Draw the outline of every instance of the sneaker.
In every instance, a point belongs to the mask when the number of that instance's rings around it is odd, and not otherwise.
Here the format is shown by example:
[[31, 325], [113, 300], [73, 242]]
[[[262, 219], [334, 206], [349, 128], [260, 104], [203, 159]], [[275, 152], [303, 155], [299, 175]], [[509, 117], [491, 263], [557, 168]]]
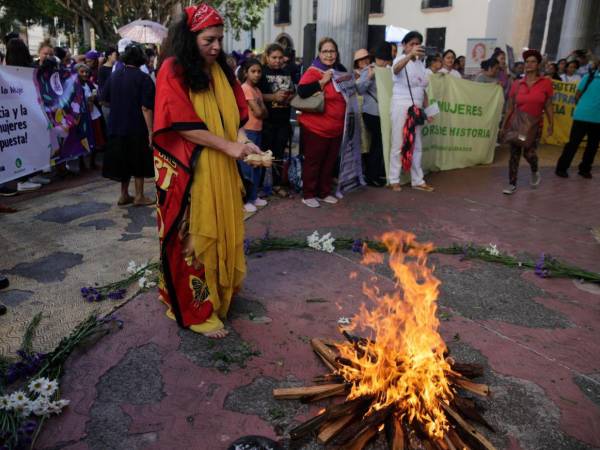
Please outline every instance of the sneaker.
[[14, 189], [4, 186], [5, 187], [0, 187], [0, 196], [5, 197], [9, 197], [14, 196], [18, 194], [18, 190]]
[[512, 195], [515, 191], [516, 193], [517, 188], [515, 185], [509, 184], [502, 192], [507, 195]]
[[322, 201], [329, 204], [336, 204], [338, 203], [338, 199], [336, 197], [329, 195], [324, 198], [319, 198], [319, 201]]
[[538, 170], [538, 172], [532, 172], [531, 179], [530, 183], [531, 187], [536, 187], [540, 184], [541, 180], [541, 175]]
[[26, 181], [24, 182], [20, 182], [17, 184], [17, 188], [18, 192], [31, 191], [40, 189], [42, 186], [41, 184], [32, 182], [30, 181]]
[[309, 199], [302, 199], [302, 203], [303, 203], [307, 206], [313, 208], [317, 208], [321, 206], [316, 198], [311, 198]]
[[591, 172], [583, 172], [579, 171], [578, 174], [582, 177], [588, 179], [592, 179], [592, 176]]
[[245, 203], [244, 206], [244, 211], [250, 213], [256, 212], [257, 211], [257, 207], [254, 204], [250, 203]]
[[568, 178], [568, 174], [566, 170], [561, 170], [557, 169], [556, 168], [555, 173], [558, 177], [564, 178]]
[[36, 176], [34, 176], [29, 179], [29, 182], [36, 184], [45, 185], [47, 185], [51, 183], [51, 180], [48, 178], [38, 175]]
[[261, 207], [263, 207], [267, 205], [268, 203], [267, 201], [261, 198], [258, 198], [253, 202], [254, 206]]

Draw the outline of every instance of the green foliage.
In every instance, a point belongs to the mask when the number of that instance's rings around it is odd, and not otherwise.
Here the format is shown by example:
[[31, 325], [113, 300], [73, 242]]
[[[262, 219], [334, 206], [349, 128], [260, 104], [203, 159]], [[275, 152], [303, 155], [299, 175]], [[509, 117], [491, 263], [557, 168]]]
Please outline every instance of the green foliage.
[[275, 0], [214, 0], [210, 2], [222, 13], [225, 20], [227, 29], [234, 33], [235, 39], [239, 39], [240, 31], [249, 31], [255, 29], [261, 22], [264, 10], [272, 4]]

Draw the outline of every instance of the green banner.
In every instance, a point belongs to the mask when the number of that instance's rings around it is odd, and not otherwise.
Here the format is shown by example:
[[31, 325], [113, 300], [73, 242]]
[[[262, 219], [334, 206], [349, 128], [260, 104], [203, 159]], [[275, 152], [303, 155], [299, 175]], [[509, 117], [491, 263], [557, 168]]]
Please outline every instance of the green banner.
[[[474, 82], [441, 74], [431, 76], [427, 91], [430, 103], [437, 102], [441, 113], [434, 117], [434, 121], [423, 126], [423, 149], [422, 166], [425, 171], [448, 170], [467, 167], [479, 164], [488, 164], [493, 161], [494, 153], [503, 104], [503, 92], [499, 85]], [[392, 91], [392, 82], [391, 71], [384, 69], [377, 69], [376, 76], [386, 168], [389, 163], [391, 127], [390, 110]]]

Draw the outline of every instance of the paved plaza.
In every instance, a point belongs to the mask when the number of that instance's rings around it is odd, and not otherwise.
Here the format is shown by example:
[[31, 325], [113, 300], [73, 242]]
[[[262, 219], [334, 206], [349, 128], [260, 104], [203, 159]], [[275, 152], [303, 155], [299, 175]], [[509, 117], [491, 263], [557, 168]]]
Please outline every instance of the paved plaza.
[[[61, 382], [62, 397], [72, 401], [61, 416], [50, 419], [37, 443], [37, 449], [99, 450], [116, 449], [225, 449], [240, 436], [261, 435], [288, 445], [286, 432], [327, 405], [273, 400], [273, 387], [311, 385], [313, 377], [327, 372], [308, 343], [312, 337], [340, 339], [336, 326], [340, 317], [351, 317], [365, 299], [362, 284], [376, 282], [383, 290], [394, 287], [389, 270], [361, 266], [359, 255], [350, 251], [328, 253], [305, 250], [271, 252], [249, 256], [247, 281], [231, 308], [228, 337], [218, 342], [179, 328], [167, 317], [154, 289], [140, 294], [133, 287], [124, 301], [88, 303], [79, 296], [80, 287], [117, 280], [125, 276], [128, 263], [156, 260], [158, 251], [153, 208], [117, 208], [118, 185], [93, 174], [54, 186], [52, 193], [33, 193], [5, 201], [20, 212], [1, 215], [2, 241], [8, 243], [0, 260], [0, 272], [10, 276], [11, 288], [0, 293], [0, 301], [8, 306], [9, 313], [1, 318], [0, 352], [7, 356], [17, 350], [24, 329], [35, 312], [43, 311], [43, 320], [33, 342], [37, 350], [50, 350], [94, 309], [106, 314], [115, 308], [123, 327], [71, 356]], [[483, 363], [486, 375], [478, 382], [489, 383], [493, 396], [481, 402], [496, 432], [483, 432], [499, 449], [560, 450], [600, 448], [600, 286], [564, 279], [539, 278], [531, 271], [435, 253], [429, 260], [441, 282], [439, 312], [442, 334], [456, 360]], [[437, 192], [365, 188], [347, 195], [339, 204], [310, 210], [297, 199], [275, 200], [245, 223], [248, 239], [265, 236], [304, 238], [315, 230], [339, 237], [374, 238], [389, 230], [402, 229], [416, 234], [418, 239], [443, 246], [455, 243], [495, 244], [503, 252], [537, 258], [542, 252], [594, 272], [600, 272], [600, 176], [587, 181], [572, 171], [570, 179], [555, 178], [552, 168], [560, 149], [546, 146], [540, 150], [542, 184], [535, 190], [529, 187], [528, 167], [522, 164], [519, 191], [511, 197], [500, 194], [506, 183], [507, 150], [499, 149], [495, 164], [432, 174], [428, 179]], [[298, 445], [305, 450], [321, 448], [309, 440]]]

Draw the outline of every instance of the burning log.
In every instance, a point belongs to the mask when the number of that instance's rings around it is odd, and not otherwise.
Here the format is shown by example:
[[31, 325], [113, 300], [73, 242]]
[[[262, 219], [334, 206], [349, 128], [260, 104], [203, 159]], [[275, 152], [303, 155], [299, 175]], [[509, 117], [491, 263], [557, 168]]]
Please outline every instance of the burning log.
[[477, 409], [475, 402], [471, 399], [456, 396], [453, 400], [452, 404], [454, 408], [458, 410], [461, 415], [475, 422], [479, 423], [489, 429], [490, 431], [495, 432], [495, 430], [485, 419], [480, 413]]
[[311, 345], [313, 349], [321, 358], [325, 364], [332, 372], [336, 370], [339, 366], [339, 364], [336, 360], [337, 356], [335, 352], [328, 348], [320, 339], [314, 338], [311, 341]]
[[451, 377], [455, 384], [460, 387], [466, 390], [481, 396], [485, 397], [490, 395], [489, 386], [484, 384], [478, 384], [470, 381], [461, 377]]
[[394, 404], [374, 412], [366, 416], [360, 421], [353, 423], [336, 436], [331, 442], [335, 445], [341, 445], [349, 443], [357, 436], [361, 434], [366, 430], [370, 428], [375, 429], [384, 422], [393, 410], [394, 406]]
[[344, 393], [346, 386], [345, 384], [327, 384], [323, 385], [298, 387], [284, 388], [277, 388], [273, 390], [273, 396], [277, 399], [286, 399], [288, 400], [314, 398], [312, 397], [326, 395], [326, 397]]
[[489, 386], [471, 381], [483, 374], [483, 366], [458, 362], [448, 355], [448, 349], [438, 330], [439, 322], [436, 316], [439, 283], [426, 263], [426, 255], [434, 246], [417, 244], [411, 234], [389, 233], [382, 238], [390, 251], [389, 260], [399, 286], [396, 292], [380, 295], [377, 288], [365, 287], [365, 293], [375, 304], [374, 309], [368, 310], [363, 306], [352, 320], [357, 329], [365, 330], [369, 338], [355, 336], [342, 329], [345, 342], [313, 338], [310, 345], [332, 373], [315, 377], [315, 386], [274, 390], [275, 398], [296, 399], [314, 401], [337, 395], [347, 395], [346, 402], [329, 406], [316, 416], [290, 431], [291, 440], [295, 440], [314, 433], [321, 444], [347, 450], [360, 450], [384, 428], [390, 450], [494, 450], [493, 445], [466, 420], [477, 422], [493, 430], [472, 400], [460, 397], [457, 391], [464, 390], [482, 396], [490, 396]]
[[487, 450], [495, 450], [495, 448], [480, 432], [467, 422], [454, 410], [450, 406], [443, 403], [440, 403], [441, 406], [445, 411], [455, 422], [458, 426], [472, 438], [480, 444]]
[[326, 423], [320, 430], [317, 439], [319, 443], [325, 445], [349, 423], [354, 419], [354, 415], [347, 415], [339, 418], [331, 422]]

